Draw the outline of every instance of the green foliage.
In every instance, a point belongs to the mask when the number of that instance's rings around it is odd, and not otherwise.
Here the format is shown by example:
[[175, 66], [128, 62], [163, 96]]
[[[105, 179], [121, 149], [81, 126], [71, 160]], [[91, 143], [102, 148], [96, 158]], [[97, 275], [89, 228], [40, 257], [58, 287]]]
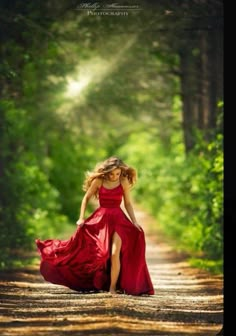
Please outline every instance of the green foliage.
[[191, 153], [186, 157], [184, 152], [184, 148], [179, 133], [173, 134], [171, 152], [167, 153], [162, 144], [154, 142], [154, 135], [150, 133], [132, 134], [129, 139], [126, 145], [120, 150], [120, 154], [128, 160], [132, 166], [138, 167], [139, 177], [139, 181], [135, 189], [137, 201], [142, 203], [149, 211], [157, 217], [159, 224], [165, 233], [175, 239], [177, 248], [213, 261], [222, 263], [223, 251], [223, 168], [222, 135], [217, 133], [214, 140], [210, 143], [205, 142], [201, 134], [199, 133], [197, 145]]
[[2, 122], [5, 127], [1, 133], [1, 168], [3, 168], [0, 179], [1, 201], [0, 212], [1, 216], [0, 227], [1, 233], [0, 237], [1, 255], [1, 265], [5, 267], [11, 259], [9, 254], [12, 249], [23, 248], [31, 249], [34, 245], [34, 240], [36, 236], [45, 236], [51, 234], [60, 233], [68, 220], [65, 216], [60, 214], [59, 193], [49, 182], [48, 177], [39, 166], [36, 154], [29, 150], [29, 146], [28, 142], [30, 135], [30, 122], [26, 117], [26, 111], [22, 109], [17, 108], [13, 102], [9, 101], [2, 101], [0, 106], [2, 114]]
[[221, 258], [217, 260], [213, 259], [201, 258], [189, 258], [189, 262], [191, 266], [198, 268], [200, 268], [210, 272], [214, 274], [222, 274], [223, 272], [223, 259]]
[[93, 143], [90, 138], [84, 135], [82, 138], [71, 135], [70, 132], [65, 132], [60, 139], [55, 137], [50, 144], [50, 158], [51, 162], [50, 167], [49, 178], [52, 185], [56, 187], [59, 192], [59, 200], [62, 208], [61, 209], [62, 213], [66, 215], [70, 220], [75, 222], [79, 215], [80, 205], [84, 192], [82, 188], [85, 176], [85, 172], [91, 167], [92, 170], [92, 164], [95, 164], [94, 160], [99, 157], [99, 152], [93, 147]]
[[[74, 228], [68, 224], [77, 220], [80, 203], [83, 195], [82, 186], [85, 171], [93, 168], [96, 162], [116, 153], [138, 169], [139, 181], [134, 191], [137, 200], [156, 216], [164, 230], [178, 241], [178, 247], [190, 250], [194, 254], [217, 260], [222, 257], [222, 135], [222, 118], [217, 122], [217, 135], [210, 143], [206, 143], [203, 136], [198, 137], [193, 151], [186, 158], [183, 139], [181, 111], [179, 59], [178, 49], [189, 42], [179, 40], [188, 27], [187, 20], [175, 20], [182, 17], [183, 7], [194, 12], [189, 5], [173, 6], [173, 15], [161, 14], [166, 12], [166, 1], [158, 4], [160, 10], [153, 14], [151, 10], [143, 10], [129, 16], [129, 21], [124, 18], [89, 16], [75, 9], [76, 5], [73, 0], [49, 1], [3, 1], [1, 5], [1, 47], [0, 82], [1, 86], [0, 121], [0, 190], [1, 194], [0, 213], [0, 226], [1, 266], [14, 265], [14, 251], [18, 249], [35, 250], [34, 238], [63, 237]], [[73, 96], [68, 96], [67, 79], [73, 79], [82, 85], [89, 74], [89, 80], [83, 91], [79, 91]], [[146, 22], [151, 22], [147, 27], [148, 33], [142, 30]], [[194, 55], [199, 55], [200, 51], [195, 46]]]

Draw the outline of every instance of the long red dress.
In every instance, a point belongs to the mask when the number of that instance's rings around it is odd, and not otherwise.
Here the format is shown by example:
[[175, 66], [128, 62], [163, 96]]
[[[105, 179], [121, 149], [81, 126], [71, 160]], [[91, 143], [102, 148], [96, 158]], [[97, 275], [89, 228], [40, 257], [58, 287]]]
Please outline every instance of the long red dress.
[[145, 258], [145, 238], [143, 230], [139, 231], [128, 218], [120, 207], [124, 190], [121, 184], [117, 187], [109, 190], [102, 185], [99, 190], [99, 200], [100, 206], [85, 220], [85, 224], [77, 229], [73, 235], [69, 240], [64, 240], [52, 239], [43, 241], [36, 239], [37, 248], [41, 255], [40, 271], [46, 281], [65, 286], [77, 291], [109, 290], [110, 280], [110, 260], [112, 236], [116, 231], [122, 240], [121, 252], [120, 256], [121, 268], [116, 288], [127, 294], [134, 295], [148, 294], [153, 296], [154, 290], [150, 277]]

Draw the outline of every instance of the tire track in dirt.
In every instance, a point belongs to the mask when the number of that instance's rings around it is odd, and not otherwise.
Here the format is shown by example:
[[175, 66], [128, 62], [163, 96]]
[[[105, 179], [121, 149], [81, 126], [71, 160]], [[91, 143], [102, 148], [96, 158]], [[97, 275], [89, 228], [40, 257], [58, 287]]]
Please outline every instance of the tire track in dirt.
[[[132, 296], [120, 294], [114, 297], [105, 292], [93, 293], [79, 293], [63, 287], [46, 283], [39, 273], [37, 266], [21, 270], [13, 270], [0, 273], [0, 312], [0, 335], [5, 336], [32, 336], [97, 335], [101, 336], [112, 335], [143, 335], [188, 336], [194, 335], [203, 336], [216, 335], [222, 327], [223, 319], [223, 277], [210, 275], [206, 272], [190, 267], [183, 256], [174, 252], [168, 244], [164, 242], [161, 237], [151, 236], [144, 225], [146, 236], [146, 253], [148, 266], [155, 289], [155, 296]], [[140, 223], [150, 223], [154, 219], [141, 211], [135, 211]]]

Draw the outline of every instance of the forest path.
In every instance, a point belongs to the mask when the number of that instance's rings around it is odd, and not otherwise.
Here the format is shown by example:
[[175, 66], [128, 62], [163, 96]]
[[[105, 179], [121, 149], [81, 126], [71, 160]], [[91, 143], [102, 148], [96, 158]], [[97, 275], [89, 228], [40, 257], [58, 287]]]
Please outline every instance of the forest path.
[[[210, 275], [206, 272], [190, 267], [184, 256], [178, 254], [172, 250], [170, 246], [159, 237], [153, 237], [143, 226], [146, 233], [146, 253], [149, 270], [155, 289], [155, 296], [132, 296], [120, 294], [114, 297], [106, 292], [82, 294], [63, 287], [46, 283], [39, 273], [38, 266], [19, 270], [13, 270], [0, 273], [0, 336], [55, 336], [74, 335], [78, 336], [95, 335], [103, 336], [110, 335], [141, 335], [190, 336], [194, 335], [203, 336], [215, 335], [220, 331], [223, 321], [223, 277]], [[154, 219], [138, 209], [136, 215], [140, 223], [150, 223]]]

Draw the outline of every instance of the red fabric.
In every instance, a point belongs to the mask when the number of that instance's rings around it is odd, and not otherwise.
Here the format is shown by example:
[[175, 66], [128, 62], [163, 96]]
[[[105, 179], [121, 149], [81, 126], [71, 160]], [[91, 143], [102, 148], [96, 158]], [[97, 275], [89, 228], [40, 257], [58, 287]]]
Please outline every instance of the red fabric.
[[67, 240], [50, 239], [42, 241], [38, 239], [36, 240], [37, 248], [41, 255], [41, 260], [40, 271], [46, 281], [56, 284], [62, 285], [78, 291], [97, 290], [109, 290], [110, 276], [110, 256], [112, 236], [114, 232], [118, 233], [122, 241], [121, 253], [120, 257], [121, 263], [121, 269], [117, 285], [117, 289], [121, 290], [128, 294], [135, 295], [147, 294], [152, 295], [154, 291], [145, 259], [145, 238], [143, 230], [139, 231], [132, 223], [125, 214], [120, 207], [123, 194], [123, 187], [120, 185], [113, 189], [107, 189], [102, 186], [99, 191], [99, 198], [100, 206], [85, 220], [85, 224], [77, 229], [71, 238]]

